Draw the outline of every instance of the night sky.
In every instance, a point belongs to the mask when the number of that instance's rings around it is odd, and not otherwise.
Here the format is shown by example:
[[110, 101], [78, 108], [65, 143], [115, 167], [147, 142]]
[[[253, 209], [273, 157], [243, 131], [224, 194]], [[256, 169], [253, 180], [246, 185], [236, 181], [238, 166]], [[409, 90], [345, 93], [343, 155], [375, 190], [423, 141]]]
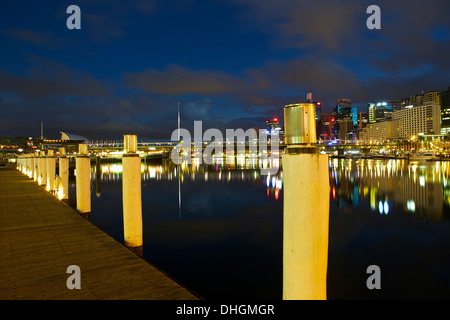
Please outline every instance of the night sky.
[[[177, 102], [181, 103], [182, 127], [191, 128], [194, 120], [203, 120], [203, 128], [264, 128], [266, 118], [283, 117], [283, 105], [305, 101], [308, 92], [323, 103], [325, 111], [330, 111], [339, 98], [351, 98], [358, 111], [365, 111], [368, 103], [373, 101], [404, 98], [416, 93], [446, 89], [450, 84], [450, 2], [446, 0], [399, 1], [329, 0], [302, 1], [282, 0], [178, 1], [174, 0], [148, 1], [135, 0], [125, 1], [76, 0], [72, 1], [19, 1], [1, 0], [0, 5], [0, 136], [40, 136], [40, 122], [44, 120], [44, 135], [48, 138], [60, 138], [59, 130], [84, 136], [90, 139], [121, 139], [123, 134], [137, 134], [139, 138], [169, 139], [172, 132], [177, 126]], [[366, 27], [367, 7], [376, 3], [381, 9], [381, 30], [370, 30]], [[81, 30], [68, 30], [66, 8], [73, 3], [81, 8]]]

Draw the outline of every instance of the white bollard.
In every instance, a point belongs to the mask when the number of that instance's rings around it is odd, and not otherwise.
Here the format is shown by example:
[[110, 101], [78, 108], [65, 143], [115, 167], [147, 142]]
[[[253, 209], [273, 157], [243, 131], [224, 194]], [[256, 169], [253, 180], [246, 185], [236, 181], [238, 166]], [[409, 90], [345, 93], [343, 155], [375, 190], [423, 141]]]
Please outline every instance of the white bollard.
[[327, 267], [328, 261], [329, 199], [330, 191], [328, 169], [328, 156], [320, 154], [318, 148], [311, 145], [316, 139], [314, 117], [314, 105], [310, 103], [289, 105], [284, 108], [285, 120], [286, 144], [288, 144], [282, 159], [284, 183], [283, 232], [283, 300], [326, 300]]
[[30, 176], [30, 167], [31, 167], [30, 163], [31, 159], [30, 154], [26, 154], [26, 174], [29, 178]]
[[36, 154], [32, 153], [30, 155], [30, 178], [33, 179], [34, 179], [35, 171], [35, 155]]
[[142, 256], [143, 237], [142, 212], [141, 189], [141, 161], [139, 155], [136, 153], [137, 149], [137, 137], [134, 135], [124, 135], [124, 145], [126, 153], [123, 154], [122, 163], [123, 169], [122, 173], [123, 195], [123, 211], [124, 239], [125, 245], [138, 254]]
[[24, 157], [24, 168], [23, 173], [28, 176], [29, 168], [29, 161], [28, 154], [25, 154]]
[[55, 170], [56, 164], [56, 159], [54, 156], [54, 151], [52, 150], [48, 150], [47, 153], [46, 161], [47, 179], [46, 190], [52, 193], [54, 193], [54, 183], [56, 174]]
[[96, 188], [96, 195], [98, 199], [101, 195], [101, 174], [102, 176], [101, 167], [101, 162], [100, 164], [101, 159], [100, 156], [97, 156], [96, 159], [96, 167], [95, 171], [96, 175], [95, 174]]
[[24, 174], [28, 176], [29, 174], [29, 159], [28, 154], [25, 154], [24, 157]]
[[35, 152], [34, 155], [34, 171], [33, 180], [37, 182], [39, 174], [39, 152]]
[[32, 178], [32, 174], [33, 160], [33, 155], [34, 154], [31, 153], [27, 154], [28, 158], [28, 177], [31, 178]]
[[76, 195], [77, 209], [79, 213], [86, 214], [91, 212], [90, 185], [90, 158], [87, 153], [87, 144], [79, 144], [79, 152], [76, 157]]
[[69, 181], [69, 164], [64, 147], [60, 148], [59, 149], [59, 172], [60, 182], [58, 186], [57, 193], [59, 199], [67, 202], [69, 197], [68, 193]]
[[40, 151], [39, 164], [39, 165], [38, 184], [41, 186], [45, 186], [47, 182], [46, 162], [46, 160], [45, 151]]

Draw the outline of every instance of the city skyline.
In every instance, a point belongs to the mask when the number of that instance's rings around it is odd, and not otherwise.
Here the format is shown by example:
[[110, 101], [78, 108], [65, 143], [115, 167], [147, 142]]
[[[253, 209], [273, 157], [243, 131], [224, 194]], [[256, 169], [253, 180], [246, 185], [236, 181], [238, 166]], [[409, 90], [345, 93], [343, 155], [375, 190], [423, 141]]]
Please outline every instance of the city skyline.
[[214, 1], [76, 1], [81, 10], [81, 30], [69, 30], [66, 26], [68, 3], [30, 2], [24, 11], [21, 4], [6, 1], [1, 7], [0, 38], [6, 49], [0, 52], [0, 97], [2, 113], [0, 117], [0, 136], [39, 136], [42, 120], [47, 137], [57, 138], [62, 130], [93, 139], [119, 138], [124, 134], [132, 133], [144, 138], [169, 139], [171, 132], [177, 128], [177, 106], [180, 101], [182, 126], [189, 128], [197, 119], [213, 129], [264, 127], [266, 120], [275, 117], [283, 119], [283, 106], [305, 101], [307, 92], [312, 92], [314, 100], [322, 102], [322, 111], [331, 113], [338, 99], [351, 99], [358, 111], [366, 111], [369, 102], [402, 99], [418, 93], [447, 89], [450, 83], [450, 70], [447, 57], [450, 47], [448, 4], [445, 0], [412, 3], [381, 1], [377, 3], [381, 10], [381, 30], [369, 30], [366, 26], [368, 1], [276, 1], [235, 0], [225, 3]]

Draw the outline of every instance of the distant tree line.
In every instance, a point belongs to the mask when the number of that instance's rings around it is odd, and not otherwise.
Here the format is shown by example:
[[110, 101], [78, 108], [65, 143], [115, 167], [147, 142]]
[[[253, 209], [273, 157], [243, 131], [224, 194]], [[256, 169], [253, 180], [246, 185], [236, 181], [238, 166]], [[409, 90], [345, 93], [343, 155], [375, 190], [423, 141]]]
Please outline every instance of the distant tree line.
[[15, 138], [7, 137], [1, 137], [0, 140], [0, 144], [2, 145], [17, 146], [17, 147], [22, 149], [27, 150], [31, 149], [32, 146], [38, 146], [42, 144], [42, 140], [39, 138], [31, 138], [31, 139], [20, 136]]

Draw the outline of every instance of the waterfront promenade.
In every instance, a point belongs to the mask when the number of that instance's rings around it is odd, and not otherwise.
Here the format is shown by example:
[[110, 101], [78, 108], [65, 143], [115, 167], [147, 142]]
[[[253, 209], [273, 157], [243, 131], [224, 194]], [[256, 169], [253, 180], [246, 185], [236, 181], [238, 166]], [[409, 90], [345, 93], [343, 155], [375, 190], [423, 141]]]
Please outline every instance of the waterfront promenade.
[[[69, 299], [92, 300], [126, 299], [185, 300], [198, 299], [194, 295], [160, 271], [82, 217], [70, 207], [58, 200], [26, 176], [10, 166], [0, 167], [0, 299], [5, 300], [38, 299]], [[81, 289], [68, 289], [66, 282], [71, 275], [65, 272], [70, 265], [77, 265], [81, 272]]]

